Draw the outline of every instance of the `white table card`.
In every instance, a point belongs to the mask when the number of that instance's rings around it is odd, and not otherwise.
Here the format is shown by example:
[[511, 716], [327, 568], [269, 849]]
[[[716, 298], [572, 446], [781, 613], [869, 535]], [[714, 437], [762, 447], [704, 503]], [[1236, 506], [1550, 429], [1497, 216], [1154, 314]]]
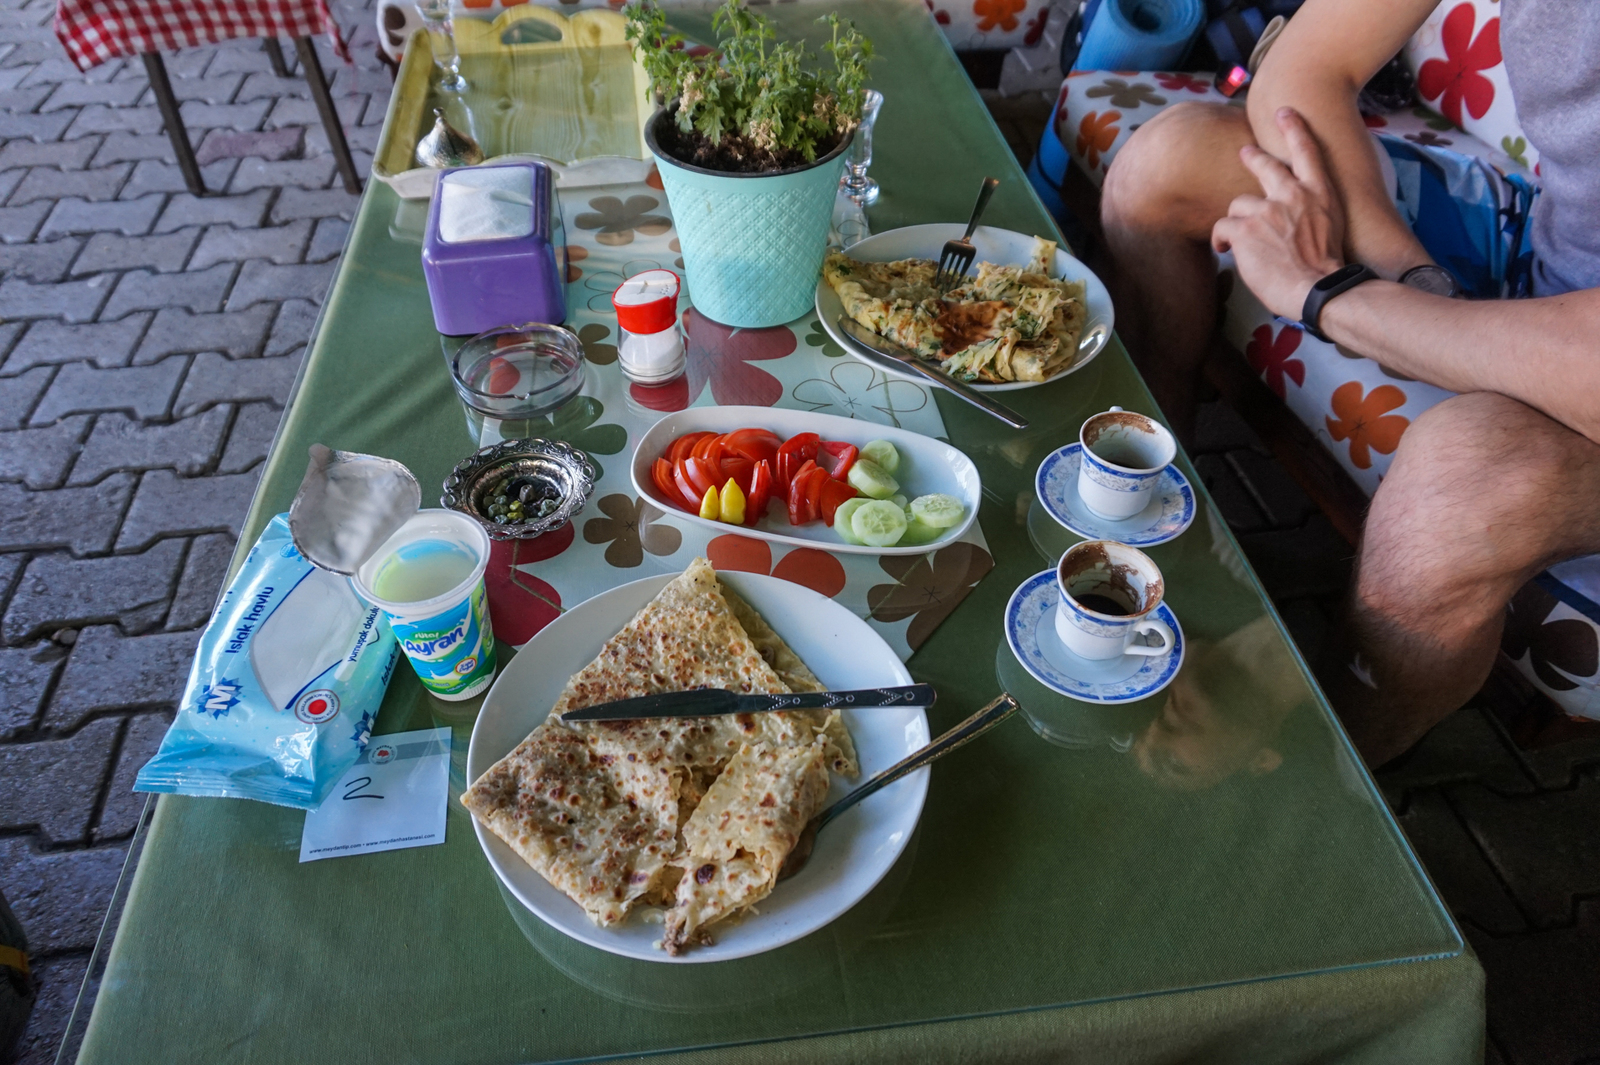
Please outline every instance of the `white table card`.
[[451, 740], [451, 729], [445, 727], [376, 736], [320, 807], [306, 813], [299, 861], [303, 862], [365, 853], [441, 844], [445, 839]]

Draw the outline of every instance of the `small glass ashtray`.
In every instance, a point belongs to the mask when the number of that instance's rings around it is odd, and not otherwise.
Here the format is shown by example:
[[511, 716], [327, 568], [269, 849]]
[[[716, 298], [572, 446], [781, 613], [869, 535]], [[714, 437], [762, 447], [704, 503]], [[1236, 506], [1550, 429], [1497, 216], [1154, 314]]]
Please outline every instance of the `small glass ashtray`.
[[457, 465], [444, 482], [441, 506], [466, 514], [481, 523], [493, 540], [532, 538], [562, 526], [583, 508], [594, 487], [597, 470], [584, 452], [564, 442], [537, 438], [512, 440], [483, 447]]
[[541, 419], [578, 394], [584, 383], [584, 351], [578, 337], [565, 327], [536, 323], [497, 327], [466, 340], [450, 359], [451, 379], [462, 403], [473, 440], [482, 441], [486, 422], [494, 425], [499, 438], [529, 438], [534, 419]]

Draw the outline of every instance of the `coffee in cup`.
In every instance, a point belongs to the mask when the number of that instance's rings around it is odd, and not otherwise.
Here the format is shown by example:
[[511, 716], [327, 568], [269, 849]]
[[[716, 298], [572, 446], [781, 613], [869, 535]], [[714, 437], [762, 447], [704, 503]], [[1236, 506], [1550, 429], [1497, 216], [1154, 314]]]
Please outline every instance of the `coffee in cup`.
[[1156, 564], [1141, 551], [1113, 541], [1080, 542], [1065, 553], [1057, 567], [1057, 583], [1061, 598], [1055, 617], [1056, 634], [1071, 653], [1088, 660], [1106, 660], [1128, 655], [1151, 656], [1167, 654], [1175, 645], [1175, 634], [1167, 624], [1153, 616], [1164, 595], [1164, 581]]

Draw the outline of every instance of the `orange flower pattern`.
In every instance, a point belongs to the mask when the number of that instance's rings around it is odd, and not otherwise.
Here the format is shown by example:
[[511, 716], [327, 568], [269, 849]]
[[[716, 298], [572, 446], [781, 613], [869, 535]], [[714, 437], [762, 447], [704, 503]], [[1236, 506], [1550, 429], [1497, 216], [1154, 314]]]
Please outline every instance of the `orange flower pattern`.
[[1385, 455], [1394, 453], [1409, 422], [1405, 416], [1387, 413], [1405, 404], [1405, 392], [1392, 385], [1381, 385], [1364, 394], [1360, 381], [1352, 381], [1338, 387], [1332, 394], [1331, 401], [1334, 417], [1324, 418], [1329, 432], [1335, 442], [1349, 441], [1350, 458], [1353, 465], [1360, 469], [1370, 469], [1372, 464], [1371, 449]]
[[843, 566], [836, 557], [826, 551], [810, 548], [797, 548], [789, 551], [773, 567], [771, 547], [768, 542], [739, 534], [729, 533], [714, 538], [707, 545], [706, 556], [716, 570], [723, 571], [754, 572], [799, 584], [830, 598], [844, 590], [847, 579]]
[[974, 0], [973, 11], [979, 18], [977, 29], [981, 32], [989, 32], [997, 27], [1006, 32], [1014, 31], [1019, 23], [1017, 15], [1025, 9], [1027, 0]]
[[1085, 115], [1080, 123], [1076, 144], [1076, 153], [1085, 160], [1087, 167], [1092, 170], [1100, 166], [1101, 153], [1108, 152], [1121, 131], [1115, 124], [1122, 116], [1120, 111], [1112, 110], [1101, 113], [1092, 111]]

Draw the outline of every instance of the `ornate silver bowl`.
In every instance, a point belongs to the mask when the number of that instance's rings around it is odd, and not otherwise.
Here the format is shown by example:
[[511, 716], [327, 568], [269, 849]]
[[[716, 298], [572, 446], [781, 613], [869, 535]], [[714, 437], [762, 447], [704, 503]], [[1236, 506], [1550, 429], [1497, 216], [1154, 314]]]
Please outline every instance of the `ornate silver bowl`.
[[[562, 526], [581, 510], [593, 490], [597, 471], [585, 453], [564, 442], [534, 438], [511, 440], [483, 447], [457, 465], [444, 482], [441, 506], [464, 513], [480, 522], [493, 540], [532, 538]], [[499, 496], [521, 499], [529, 516], [519, 521], [491, 515], [489, 510]], [[555, 506], [542, 516], [538, 514], [540, 501], [553, 501]]]

